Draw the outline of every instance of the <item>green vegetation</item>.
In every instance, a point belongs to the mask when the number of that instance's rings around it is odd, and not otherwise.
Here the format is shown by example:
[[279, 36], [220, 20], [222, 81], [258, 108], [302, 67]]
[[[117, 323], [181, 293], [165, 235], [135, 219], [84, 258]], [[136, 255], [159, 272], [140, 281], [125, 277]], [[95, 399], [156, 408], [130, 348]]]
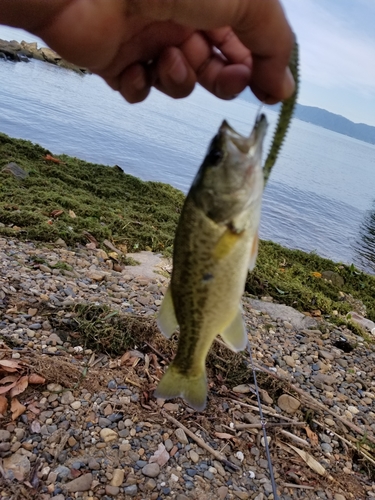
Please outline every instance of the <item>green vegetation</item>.
[[[69, 245], [88, 242], [85, 231], [100, 242], [107, 238], [118, 244], [126, 244], [129, 251], [148, 249], [171, 254], [174, 235], [184, 197], [181, 192], [166, 184], [142, 181], [124, 173], [118, 168], [92, 164], [63, 155], [58, 157], [63, 163], [58, 164], [44, 159], [50, 152], [37, 145], [0, 134], [0, 223], [6, 226], [0, 228], [0, 234], [48, 242], [61, 238]], [[375, 322], [375, 277], [363, 273], [351, 266], [337, 264], [316, 254], [287, 249], [271, 242], [262, 241], [255, 271], [247, 279], [246, 292], [258, 296], [270, 295], [277, 301], [306, 312], [318, 310], [324, 315], [331, 315], [331, 320], [346, 322], [343, 315], [355, 308], [355, 301], [363, 303], [367, 309], [367, 317]], [[22, 181], [9, 173], [1, 172], [2, 167], [13, 161], [30, 174]], [[331, 272], [329, 281], [325, 278], [327, 271]], [[57, 211], [64, 211], [59, 215], [52, 216]]]
[[[156, 251], [170, 252], [173, 244], [173, 237], [184, 197], [182, 193], [166, 184], [151, 182], [144, 182], [132, 176], [125, 174], [118, 168], [92, 164], [63, 155], [57, 158], [63, 163], [58, 164], [44, 159], [50, 152], [39, 146], [27, 141], [13, 139], [0, 133], [0, 222], [7, 226], [0, 229], [0, 234], [13, 235], [17, 234], [19, 238], [43, 241], [54, 241], [60, 237], [69, 245], [76, 242], [87, 243], [86, 231], [100, 241], [107, 238], [116, 243], [125, 243], [129, 251], [148, 248]], [[23, 181], [10, 174], [1, 171], [10, 162], [15, 162], [29, 174]], [[54, 217], [53, 214], [62, 210], [62, 214]], [[16, 230], [9, 228], [10, 224], [16, 226]]]

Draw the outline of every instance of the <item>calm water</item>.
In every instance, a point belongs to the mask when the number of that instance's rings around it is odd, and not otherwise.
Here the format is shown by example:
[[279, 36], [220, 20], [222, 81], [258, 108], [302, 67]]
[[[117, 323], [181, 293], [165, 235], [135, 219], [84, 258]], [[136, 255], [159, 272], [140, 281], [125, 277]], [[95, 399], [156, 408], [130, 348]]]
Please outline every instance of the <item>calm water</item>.
[[[126, 172], [148, 180], [167, 182], [186, 192], [204, 155], [208, 143], [224, 117], [241, 133], [249, 134], [258, 108], [242, 99], [224, 103], [198, 87], [189, 99], [174, 101], [154, 91], [145, 103], [130, 106], [95, 76], [81, 76], [37, 61], [29, 63], [0, 62], [0, 131], [13, 136], [38, 142], [56, 154], [65, 153], [97, 163], [121, 166]], [[323, 256], [348, 263], [353, 262], [367, 271], [375, 273], [375, 146], [299, 121], [294, 121], [265, 193], [260, 237], [275, 241], [292, 248], [314, 251]], [[268, 135], [267, 150], [276, 116], [274, 112], [266, 111], [271, 125]], [[12, 38], [5, 28], [0, 28], [0, 38]]]

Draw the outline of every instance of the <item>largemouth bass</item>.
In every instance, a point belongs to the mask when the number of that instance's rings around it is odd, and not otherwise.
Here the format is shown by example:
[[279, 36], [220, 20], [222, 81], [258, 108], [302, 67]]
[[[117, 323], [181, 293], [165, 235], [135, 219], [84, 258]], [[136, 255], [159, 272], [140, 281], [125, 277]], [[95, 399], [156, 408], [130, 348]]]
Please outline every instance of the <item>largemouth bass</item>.
[[261, 158], [263, 142], [267, 127], [267, 119], [263, 114], [258, 117], [250, 137], [243, 137], [235, 131], [224, 121], [211, 144], [184, 203], [175, 238], [171, 282], [161, 307], [158, 320], [159, 327], [166, 337], [170, 337], [179, 325], [180, 331], [177, 354], [159, 384], [155, 392], [156, 397], [165, 398], [183, 397], [190, 406], [199, 411], [205, 409], [207, 393], [205, 359], [216, 336], [220, 334], [224, 342], [234, 351], [241, 351], [246, 347], [248, 340], [245, 325], [242, 317], [241, 300], [248, 272], [255, 266], [258, 248], [258, 228], [260, 220], [264, 180]]

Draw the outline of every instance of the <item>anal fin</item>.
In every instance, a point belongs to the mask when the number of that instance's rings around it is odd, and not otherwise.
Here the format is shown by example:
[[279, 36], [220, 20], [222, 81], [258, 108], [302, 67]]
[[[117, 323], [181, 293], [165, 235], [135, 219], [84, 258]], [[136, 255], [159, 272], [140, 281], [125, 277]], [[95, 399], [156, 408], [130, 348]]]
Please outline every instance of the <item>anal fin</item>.
[[159, 311], [157, 322], [158, 327], [166, 338], [170, 338], [176, 329], [178, 325], [175, 313], [172, 296], [171, 290], [171, 286], [169, 286], [165, 295]]
[[238, 312], [230, 325], [220, 334], [223, 340], [228, 346], [232, 351], [237, 352], [244, 350], [247, 344], [248, 340], [247, 333], [244, 321], [243, 321], [241, 308], [239, 308]]

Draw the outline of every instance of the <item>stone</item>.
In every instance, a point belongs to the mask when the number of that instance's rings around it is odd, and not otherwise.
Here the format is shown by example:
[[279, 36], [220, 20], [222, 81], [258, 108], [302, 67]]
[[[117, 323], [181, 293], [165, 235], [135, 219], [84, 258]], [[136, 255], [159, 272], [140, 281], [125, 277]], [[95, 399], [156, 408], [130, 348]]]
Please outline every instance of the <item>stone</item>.
[[344, 495], [337, 493], [334, 496], [334, 500], [346, 500], [346, 497]]
[[176, 428], [175, 434], [178, 440], [181, 444], [188, 444], [188, 439], [183, 429], [179, 428], [177, 430]]
[[112, 479], [110, 483], [111, 485], [117, 487], [121, 486], [124, 480], [124, 476], [125, 472], [123, 469], [114, 469]]
[[74, 410], [78, 410], [81, 406], [81, 402], [79, 401], [75, 401], [70, 404], [70, 405]]
[[136, 496], [138, 492], [138, 488], [136, 484], [135, 484], [128, 486], [124, 488], [124, 491], [125, 495], [132, 497]]
[[157, 487], [157, 483], [156, 482], [153, 478], [150, 478], [146, 480], [145, 485], [146, 490], [151, 491], [152, 491]]
[[225, 500], [225, 499], [227, 495], [229, 490], [228, 487], [224, 486], [222, 486], [218, 488], [218, 496], [220, 500]]
[[300, 406], [300, 402], [295, 398], [287, 394], [282, 394], [279, 398], [277, 403], [280, 408], [288, 413], [292, 414], [296, 412]]
[[30, 462], [28, 458], [24, 455], [17, 453], [12, 455], [4, 458], [2, 466], [4, 470], [5, 476], [6, 479], [11, 480], [14, 478], [19, 481], [23, 481], [29, 476], [31, 468]]
[[194, 450], [190, 450], [189, 455], [190, 455], [190, 459], [191, 459], [193, 463], [198, 463], [199, 461], [199, 456]]
[[9, 441], [11, 437], [11, 433], [8, 430], [0, 429], [0, 442], [4, 442]]
[[296, 330], [300, 330], [312, 328], [316, 327], [318, 323], [313, 317], [306, 316], [289, 306], [267, 302], [262, 301], [254, 299], [249, 299], [249, 302], [252, 307], [257, 310], [267, 314], [274, 320], [280, 319], [284, 321], [287, 321], [292, 324], [293, 328]]
[[9, 162], [2, 170], [2, 172], [11, 174], [15, 177], [22, 180], [28, 177], [29, 173], [22, 169], [19, 165], [14, 162]]
[[82, 492], [90, 490], [93, 481], [93, 477], [91, 473], [87, 473], [65, 484], [64, 487], [68, 492]]
[[294, 368], [296, 363], [294, 358], [291, 356], [287, 355], [283, 357], [284, 360], [288, 366]]
[[71, 391], [67, 391], [63, 393], [61, 397], [61, 403], [65, 405], [69, 405], [75, 401], [75, 399], [72, 392]]
[[120, 488], [115, 486], [110, 485], [106, 485], [105, 490], [107, 495], [115, 496], [119, 494]]
[[103, 428], [105, 429], [101, 429], [100, 434], [101, 439], [105, 442], [110, 442], [118, 439], [118, 434], [114, 430], [107, 428]]
[[148, 464], [143, 467], [142, 470], [143, 475], [147, 476], [148, 477], [153, 478], [157, 477], [160, 473], [160, 466], [156, 463], [150, 463], [152, 464]]

